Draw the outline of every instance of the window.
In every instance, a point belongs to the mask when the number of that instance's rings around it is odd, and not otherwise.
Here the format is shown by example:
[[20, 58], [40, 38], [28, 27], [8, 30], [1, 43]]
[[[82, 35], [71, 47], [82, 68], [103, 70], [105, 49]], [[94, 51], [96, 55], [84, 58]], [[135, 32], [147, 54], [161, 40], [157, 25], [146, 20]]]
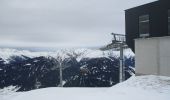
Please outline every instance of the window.
[[149, 35], [149, 15], [141, 15], [143, 16], [139, 16], [139, 36], [142, 37], [148, 37]]
[[168, 10], [168, 35], [170, 35], [170, 10]]

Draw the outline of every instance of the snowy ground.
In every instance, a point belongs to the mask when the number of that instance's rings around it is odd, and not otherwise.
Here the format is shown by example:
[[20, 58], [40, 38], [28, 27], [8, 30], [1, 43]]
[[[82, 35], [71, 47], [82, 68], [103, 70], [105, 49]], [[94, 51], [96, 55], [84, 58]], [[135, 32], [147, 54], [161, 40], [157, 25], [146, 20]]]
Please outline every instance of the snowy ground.
[[34, 90], [26, 92], [14, 92], [15, 90], [14, 88], [10, 87], [0, 90], [0, 100], [170, 100], [170, 77], [158, 76], [148, 75], [150, 76], [140, 76], [134, 77], [136, 76], [131, 77], [130, 79], [125, 82], [121, 83], [110, 88], [60, 88], [52, 87], [54, 88], [49, 88]]

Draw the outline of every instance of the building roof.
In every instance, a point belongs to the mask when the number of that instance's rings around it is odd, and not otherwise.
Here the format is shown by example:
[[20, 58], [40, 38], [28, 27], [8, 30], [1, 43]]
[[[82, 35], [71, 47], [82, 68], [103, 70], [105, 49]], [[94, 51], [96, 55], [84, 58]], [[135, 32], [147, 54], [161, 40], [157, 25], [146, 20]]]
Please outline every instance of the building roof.
[[[160, 1], [154, 1], [146, 4], [143, 4], [144, 5], [136, 6], [136, 7], [133, 7], [125, 10], [126, 11], [132, 10], [137, 8], [143, 7], [143, 6], [149, 6]], [[162, 1], [167, 1], [167, 0], [162, 0]], [[161, 0], [160, 0], [161, 1]]]

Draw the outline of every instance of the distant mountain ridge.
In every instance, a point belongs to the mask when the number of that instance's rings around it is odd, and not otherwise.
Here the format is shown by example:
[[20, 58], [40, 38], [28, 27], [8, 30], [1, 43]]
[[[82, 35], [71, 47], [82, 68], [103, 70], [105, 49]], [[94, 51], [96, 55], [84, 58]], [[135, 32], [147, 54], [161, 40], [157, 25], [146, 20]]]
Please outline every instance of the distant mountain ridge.
[[[59, 85], [59, 63], [63, 62], [62, 63], [63, 69], [63, 76], [64, 86], [67, 87], [108, 87], [118, 83], [119, 71], [119, 52], [117, 51], [105, 51], [85, 49], [70, 49], [58, 50], [54, 52], [31, 52], [26, 50], [6, 49], [0, 49], [0, 88], [3, 88], [11, 85], [20, 87], [19, 91], [26, 91], [39, 88], [51, 87], [55, 87]], [[134, 72], [134, 55], [131, 51], [131, 50], [126, 49], [125, 54], [126, 78], [129, 78]], [[87, 70], [88, 71], [83, 73], [82, 68]]]

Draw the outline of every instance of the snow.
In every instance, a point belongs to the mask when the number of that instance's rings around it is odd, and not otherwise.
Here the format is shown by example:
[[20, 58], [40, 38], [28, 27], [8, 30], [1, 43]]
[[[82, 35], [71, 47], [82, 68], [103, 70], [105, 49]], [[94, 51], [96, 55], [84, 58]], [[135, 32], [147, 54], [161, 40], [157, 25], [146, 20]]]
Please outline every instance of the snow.
[[[170, 77], [160, 76], [149, 75], [147, 76], [134, 76], [129, 79], [126, 81], [118, 84], [110, 88], [58, 88], [54, 87], [50, 88], [39, 89], [26, 92], [12, 92], [14, 93], [9, 92], [9, 94], [1, 94], [0, 92], [0, 100], [57, 100], [55, 99], [60, 100], [169, 100], [170, 96]], [[9, 91], [5, 89], [4, 89], [0, 91], [2, 92], [3, 90], [5, 91]]]
[[128, 80], [120, 85], [122, 86], [126, 86], [124, 87], [128, 86], [140, 88], [147, 90], [153, 90], [160, 93], [165, 93], [167, 90], [167, 92], [169, 91], [170, 93], [170, 77], [160, 76], [148, 75], [150, 76], [140, 76], [140, 78], [132, 77]]
[[[79, 61], [83, 58], [91, 58], [108, 57], [110, 56], [119, 57], [119, 51], [115, 51], [111, 50], [103, 51], [95, 49], [88, 49], [84, 48], [80, 49], [59, 49], [53, 52], [33, 52], [26, 50], [20, 50], [4, 48], [0, 48], [0, 58], [1, 58], [6, 62], [4, 63], [8, 63], [10, 59], [10, 57], [15, 56], [21, 56], [22, 58], [22, 55], [32, 58], [37, 57], [43, 56], [46, 57], [52, 57], [56, 58], [58, 57], [62, 58], [62, 59], [70, 57], [68, 56], [70, 55], [76, 57], [77, 61]], [[125, 52], [124, 53], [126, 57], [133, 57], [134, 55], [134, 53], [130, 50], [132, 49], [127, 49], [123, 51]]]
[[30, 66], [32, 64], [29, 63], [27, 64], [24, 65], [26, 66]]
[[55, 52], [33, 52], [26, 50], [21, 50], [11, 49], [5, 48], [1, 48], [0, 51], [0, 58], [2, 58], [7, 64], [9, 62], [10, 58], [10, 57], [15, 56], [21, 56], [22, 58], [22, 55], [32, 58], [37, 57], [43, 56], [46, 57], [53, 56], [51, 57], [56, 57], [60, 54], [62, 54], [62, 50], [59, 50]]
[[20, 88], [18, 88], [14, 86], [10, 86], [3, 89], [0, 89], [0, 100], [8, 100], [8, 98], [11, 98], [17, 94], [16, 91]]

